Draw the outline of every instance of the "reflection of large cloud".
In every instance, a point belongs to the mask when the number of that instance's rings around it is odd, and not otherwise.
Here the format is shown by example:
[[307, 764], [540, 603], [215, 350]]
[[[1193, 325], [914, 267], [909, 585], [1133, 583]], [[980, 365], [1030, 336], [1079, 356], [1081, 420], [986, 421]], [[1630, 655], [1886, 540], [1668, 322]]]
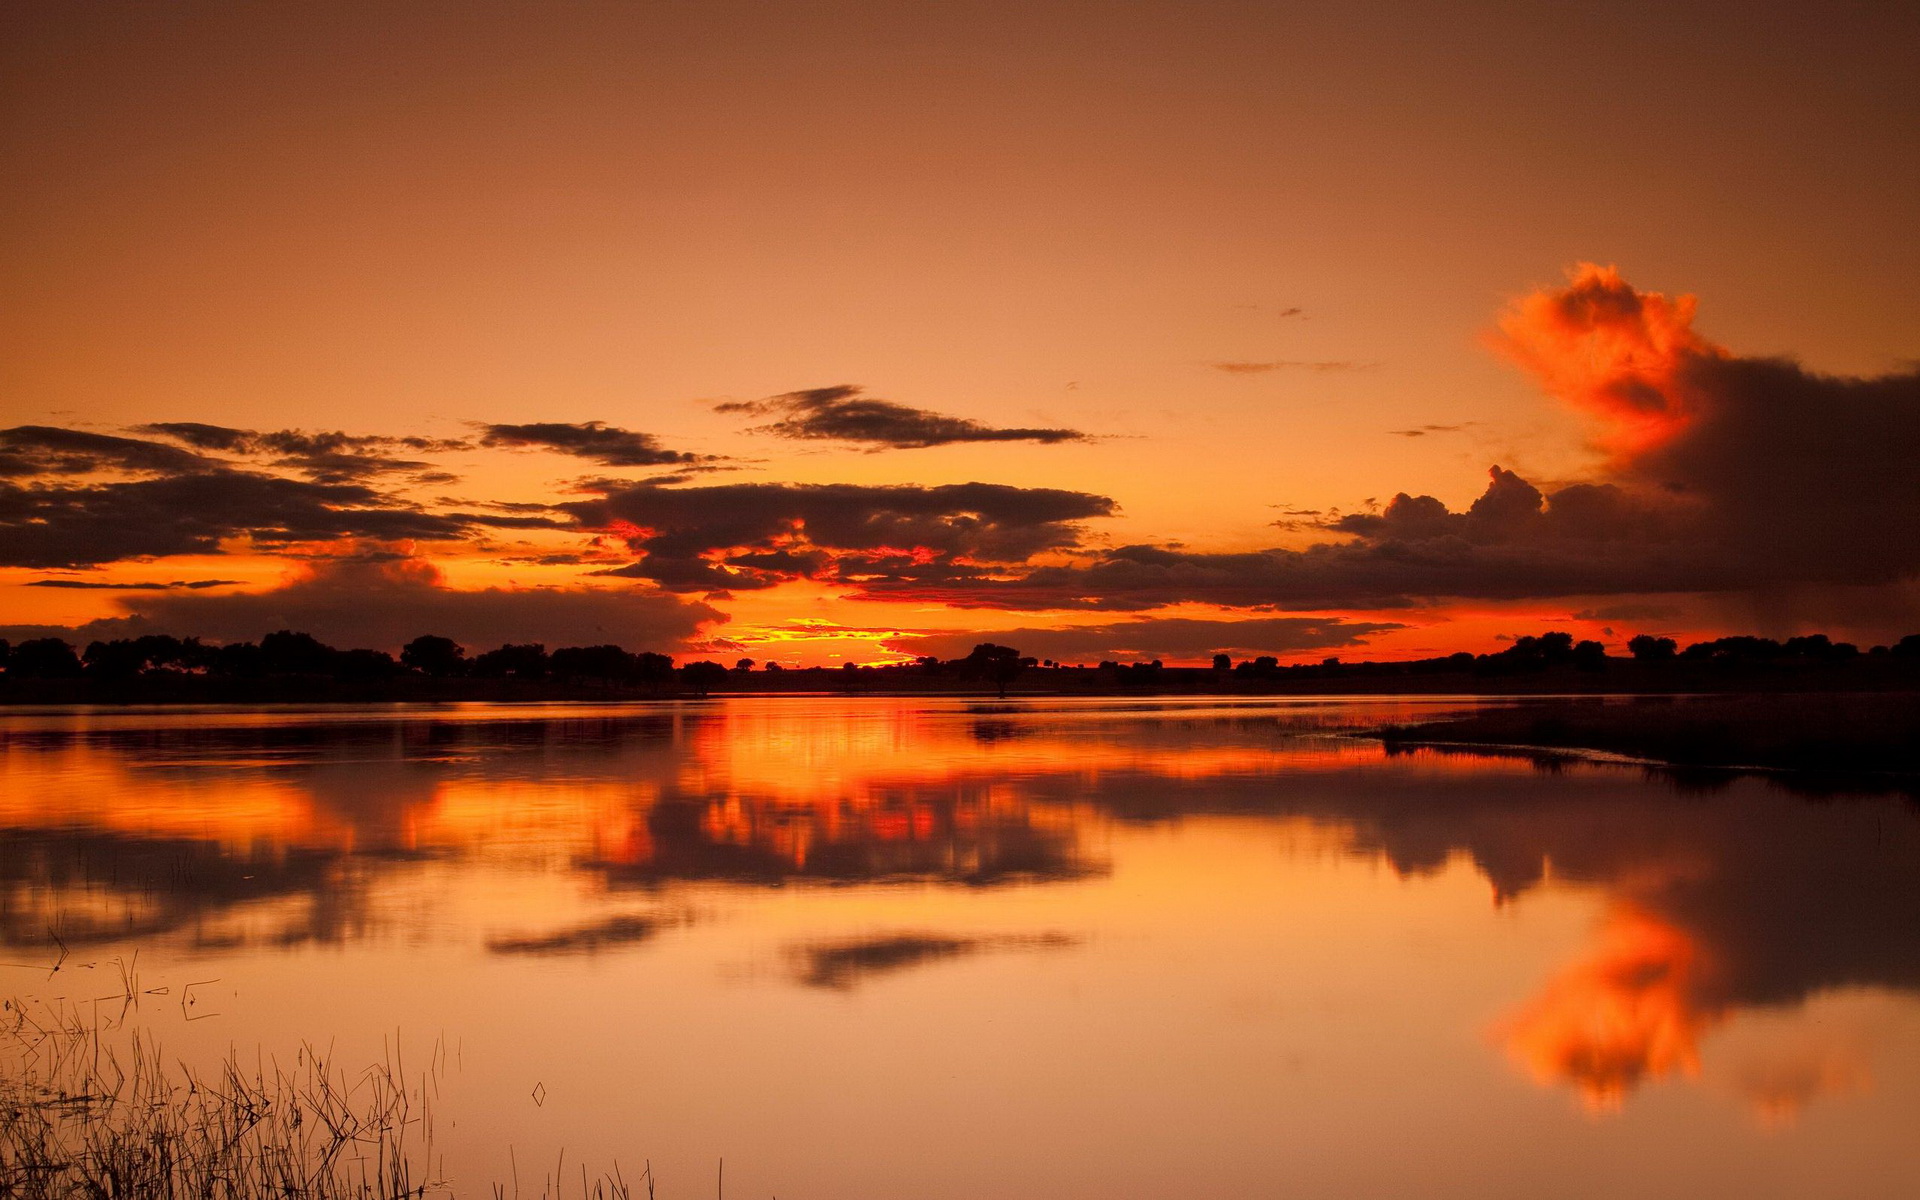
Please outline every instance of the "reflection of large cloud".
[[1574, 1083], [1591, 1108], [1617, 1109], [1640, 1082], [1676, 1074], [1697, 1074], [1700, 1039], [1709, 1027], [1724, 1018], [1724, 1008], [1707, 997], [1701, 947], [1684, 932], [1644, 914], [1628, 911], [1614, 914], [1589, 953], [1562, 971], [1505, 1023], [1504, 1037], [1508, 1050], [1540, 1083]]
[[[691, 879], [770, 887], [805, 881], [969, 885], [1071, 880], [1101, 871], [1104, 823], [1176, 821], [1199, 815], [1311, 820], [1348, 851], [1411, 878], [1471, 864], [1502, 905], [1554, 886], [1593, 894], [1604, 912], [1590, 945], [1515, 1004], [1507, 1036], [1528, 1067], [1601, 1103], [1617, 1103], [1640, 1083], [1685, 1072], [1713, 1029], [1759, 1007], [1782, 1009], [1842, 988], [1920, 989], [1920, 824], [1911, 808], [1886, 799], [1805, 800], [1758, 778], [1682, 795], [1668, 777], [1621, 766], [1572, 766], [1547, 775], [1518, 760], [1422, 752], [1383, 758], [1377, 745], [1288, 736], [1407, 716], [1406, 702], [1337, 706], [1251, 705], [1200, 716], [1193, 707], [995, 705], [990, 737], [974, 713], [944, 705], [839, 711], [742, 703], [682, 712], [622, 709], [531, 720], [522, 711], [417, 721], [290, 715], [272, 721], [44, 719], [0, 729], [2, 825], [0, 883], [79, 891], [116, 876], [108, 857], [76, 873], [48, 855], [45, 826], [95, 827], [130, 848], [195, 829], [196, 853], [230, 855], [220, 872], [124, 871], [152, 910], [187, 912], [163, 893], [246, 876], [254, 858], [305, 846], [459, 856], [496, 840], [502, 804], [542, 825], [538, 837], [571, 851], [554, 859], [616, 888], [656, 889]], [[313, 828], [284, 823], [242, 793], [251, 776], [295, 788]], [[645, 935], [632, 923], [547, 931], [515, 948], [551, 949]], [[926, 948], [903, 944], [826, 959], [828, 965], [885, 964]], [[579, 809], [525, 803], [543, 787], [606, 801]], [[87, 794], [54, 811], [37, 801], [86, 778]], [[52, 908], [43, 904], [9, 928], [28, 939]]]
[[1433, 599], [1697, 592], [1780, 593], [1803, 586], [1889, 584], [1920, 574], [1920, 381], [1917, 371], [1866, 379], [1819, 376], [1789, 361], [1736, 357], [1692, 332], [1692, 302], [1635, 291], [1610, 270], [1585, 265], [1565, 289], [1542, 293], [1515, 306], [1502, 321], [1496, 346], [1537, 375], [1552, 394], [1597, 419], [1596, 444], [1607, 456], [1594, 479], [1545, 492], [1497, 466], [1485, 494], [1458, 513], [1434, 497], [1399, 494], [1380, 511], [1333, 518], [1321, 527], [1345, 538], [1297, 550], [1215, 553], [1145, 545], [1123, 546], [1081, 563], [1045, 567], [1008, 578], [904, 568], [864, 584], [867, 595], [994, 607], [1141, 609], [1194, 600], [1297, 609], [1398, 606]]
[[[509, 642], [539, 641], [552, 646], [612, 643], [661, 651], [674, 651], [704, 624], [725, 618], [705, 603], [633, 588], [577, 589], [455, 589], [444, 586], [436, 569], [422, 558], [370, 555], [309, 562], [292, 582], [267, 591], [220, 594], [175, 590], [124, 600], [128, 616], [60, 632], [79, 637], [122, 637], [149, 631], [201, 636], [220, 641], [252, 640], [278, 629], [299, 629], [334, 645], [395, 649], [423, 632], [450, 637], [466, 645], [488, 647]], [[38, 628], [14, 632], [45, 634]]]

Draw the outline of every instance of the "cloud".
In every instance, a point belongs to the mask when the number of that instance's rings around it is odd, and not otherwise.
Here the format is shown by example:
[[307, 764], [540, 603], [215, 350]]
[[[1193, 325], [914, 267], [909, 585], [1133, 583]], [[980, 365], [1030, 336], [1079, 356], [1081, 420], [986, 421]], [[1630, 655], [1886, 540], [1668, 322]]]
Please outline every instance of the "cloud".
[[798, 981], [809, 986], [843, 991], [873, 977], [997, 948], [1018, 949], [1062, 949], [1079, 945], [1079, 939], [1060, 933], [990, 937], [964, 937], [940, 934], [896, 933], [840, 941], [805, 944], [790, 948]]
[[1635, 290], [1614, 269], [1584, 262], [1572, 270], [1568, 287], [1537, 291], [1511, 305], [1488, 340], [1491, 346], [1535, 375], [1549, 394], [1600, 419], [1604, 427], [1599, 443], [1624, 460], [1674, 439], [1707, 407], [1724, 406], [1724, 400], [1700, 394], [1689, 380], [1695, 367], [1731, 357], [1691, 329], [1698, 302], [1691, 296], [1672, 297]]
[[607, 425], [599, 420], [578, 423], [540, 422], [517, 424], [482, 424], [480, 444], [484, 446], [544, 449], [617, 467], [645, 467], [710, 463], [718, 460], [712, 457], [665, 449], [654, 435]]
[[278, 430], [266, 432], [194, 422], [156, 422], [138, 427], [138, 431], [165, 436], [201, 450], [244, 456], [275, 466], [301, 471], [317, 482], [350, 482], [390, 473], [410, 472], [432, 481], [452, 479], [424, 460], [398, 457], [399, 452], [416, 453], [442, 452], [467, 448], [467, 443], [455, 440], [373, 435], [354, 435], [339, 431]]
[[800, 578], [882, 576], [908, 568], [976, 570], [974, 564], [1024, 563], [1037, 554], [1079, 547], [1082, 521], [1115, 514], [1114, 501], [1091, 493], [979, 483], [940, 486], [764, 483], [698, 487], [623, 486], [595, 499], [560, 505], [585, 527], [601, 531], [644, 557], [606, 573], [652, 579], [673, 590], [752, 589]]
[[243, 536], [264, 547], [341, 538], [446, 539], [461, 537], [470, 521], [418, 510], [360, 484], [324, 483], [215, 467], [187, 474], [77, 485], [0, 483], [0, 566], [51, 568], [91, 566], [124, 559], [219, 553], [223, 540]]
[[500, 954], [557, 955], [595, 952], [632, 946], [651, 939], [661, 930], [663, 922], [654, 918], [632, 915], [618, 915], [601, 921], [541, 933], [499, 936], [488, 939], [486, 945], [489, 952]]
[[0, 636], [65, 636], [75, 640], [157, 633], [204, 637], [219, 642], [251, 640], [278, 629], [302, 630], [336, 646], [395, 650], [423, 632], [446, 636], [471, 647], [490, 647], [510, 642], [539, 641], [550, 646], [613, 643], [636, 649], [674, 652], [706, 626], [726, 618], [706, 604], [636, 588], [455, 589], [446, 586], [437, 568], [406, 550], [374, 546], [349, 556], [314, 559], [300, 565], [288, 583], [263, 591], [223, 593], [174, 590], [120, 599], [125, 616], [66, 630], [31, 627], [0, 631]]
[[1580, 610], [1572, 615], [1573, 620], [1591, 622], [1658, 621], [1675, 619], [1681, 616], [1683, 610], [1673, 605], [1667, 604], [1628, 602]]
[[1552, 394], [1595, 418], [1594, 445], [1605, 457], [1590, 480], [1543, 491], [1513, 472], [1494, 466], [1485, 494], [1459, 512], [1432, 496], [1398, 493], [1381, 511], [1329, 517], [1316, 525], [1329, 539], [1303, 549], [1210, 552], [1140, 543], [1018, 573], [898, 572], [863, 583], [866, 596], [980, 607], [1136, 611], [1189, 601], [1290, 610], [1401, 607], [1445, 600], [1712, 593], [1776, 600], [1812, 589], [1897, 587], [1920, 573], [1920, 370], [1862, 379], [1820, 375], [1787, 360], [1738, 357], [1698, 336], [1690, 327], [1694, 301], [1636, 292], [1608, 267], [1577, 268], [1567, 286], [1521, 300], [1501, 320], [1495, 346], [1535, 374]]
[[1029, 441], [1049, 444], [1088, 440], [1088, 434], [1068, 428], [997, 428], [972, 419], [950, 416], [860, 394], [863, 389], [850, 385], [837, 385], [788, 393], [763, 400], [724, 403], [716, 406], [718, 412], [780, 418], [750, 430], [796, 440], [829, 440], [868, 444], [875, 448], [922, 448], [956, 443]]
[[206, 469], [216, 464], [200, 454], [162, 443], [50, 426], [24, 425], [0, 430], [0, 476], [70, 475], [112, 470], [139, 473], [173, 473]]
[[1445, 425], [1437, 424], [1430, 424], [1414, 428], [1388, 431], [1392, 435], [1410, 438], [1423, 437], [1433, 433], [1443, 433], [1460, 432], [1477, 422], [1465, 422], [1458, 424]]
[[239, 585], [242, 581], [217, 579], [159, 582], [108, 582], [93, 580], [58, 578], [43, 578], [27, 582], [25, 586], [57, 589], [151, 591], [164, 590], [199, 590], [217, 587]]
[[1303, 370], [1315, 372], [1332, 372], [1366, 370], [1376, 368], [1379, 363], [1347, 360], [1271, 360], [1267, 361], [1220, 361], [1209, 364], [1212, 369], [1229, 374], [1260, 374], [1283, 370]]
[[1173, 661], [1204, 660], [1219, 652], [1240, 658], [1359, 646], [1371, 635], [1405, 628], [1399, 624], [1316, 617], [1272, 617], [1237, 620], [1158, 618], [1064, 628], [1022, 628], [979, 633], [967, 632], [926, 634], [888, 639], [887, 648], [896, 652], [948, 659], [965, 656], [975, 644], [987, 640], [1017, 648], [1023, 655], [1067, 663], [1163, 659]]

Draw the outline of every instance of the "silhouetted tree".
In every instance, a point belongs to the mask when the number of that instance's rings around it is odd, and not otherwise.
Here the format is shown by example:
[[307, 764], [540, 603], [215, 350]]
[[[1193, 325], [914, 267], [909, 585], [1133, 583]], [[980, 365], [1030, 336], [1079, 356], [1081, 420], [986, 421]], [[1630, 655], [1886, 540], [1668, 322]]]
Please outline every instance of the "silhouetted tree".
[[728, 678], [728, 671], [721, 663], [706, 660], [702, 660], [686, 664], [679, 669], [680, 680], [685, 686], [700, 692], [710, 691], [716, 685], [725, 683]]
[[205, 648], [195, 639], [187, 643], [168, 635], [144, 635], [136, 639], [121, 639], [91, 642], [81, 656], [89, 678], [125, 680], [154, 671], [186, 670], [204, 666]]
[[80, 655], [88, 678], [106, 680], [124, 680], [136, 677], [145, 667], [144, 657], [131, 639], [118, 639], [111, 641], [92, 641]]
[[673, 659], [668, 655], [643, 651], [631, 656], [633, 677], [638, 682], [658, 684], [668, 681], [673, 677], [675, 666]]
[[1890, 656], [1900, 659], [1911, 659], [1920, 660], [1920, 634], [1911, 634], [1903, 637], [1889, 649]]
[[1224, 672], [1230, 670], [1232, 666], [1232, 661], [1230, 655], [1223, 653], [1217, 653], [1212, 658], [1212, 669], [1217, 672]]
[[665, 656], [645, 653], [634, 655], [615, 645], [606, 644], [586, 647], [566, 647], [554, 651], [549, 660], [549, 670], [555, 675], [563, 678], [599, 680], [605, 682], [658, 681], [671, 673], [672, 661]]
[[1549, 664], [1567, 662], [1573, 660], [1575, 644], [1572, 634], [1560, 631], [1550, 631], [1540, 635], [1537, 644], [1537, 650], [1539, 657]]
[[261, 670], [270, 675], [299, 675], [328, 673], [336, 652], [307, 633], [281, 630], [262, 637], [259, 647]]
[[452, 677], [464, 672], [466, 665], [464, 648], [450, 638], [432, 635], [422, 635], [407, 643], [401, 651], [400, 661], [408, 668], [436, 678]]
[[1591, 672], [1605, 671], [1607, 664], [1607, 656], [1604, 644], [1594, 640], [1582, 640], [1572, 647], [1571, 658], [1574, 664], [1579, 670]]
[[1790, 638], [1783, 644], [1782, 651], [1789, 656], [1800, 657], [1822, 662], [1842, 661], [1857, 656], [1859, 652], [1857, 645], [1845, 642], [1835, 643], [1824, 633]]
[[1786, 651], [1780, 643], [1771, 639], [1742, 635], [1737, 635], [1690, 645], [1680, 653], [1683, 659], [1703, 660], [1736, 665], [1768, 662], [1778, 658]]
[[59, 638], [30, 639], [12, 648], [8, 663], [8, 675], [19, 678], [70, 678], [79, 676], [82, 671], [81, 660], [70, 644]]
[[484, 678], [511, 678], [525, 680], [537, 680], [545, 677], [549, 669], [549, 657], [543, 644], [507, 644], [477, 656], [471, 663], [471, 673]]
[[1637, 660], [1645, 662], [1654, 662], [1670, 660], [1677, 656], [1677, 643], [1671, 638], [1640, 634], [1630, 639], [1627, 645], [1630, 654]]
[[252, 642], [226, 643], [213, 651], [211, 657], [210, 672], [224, 676], [244, 678], [254, 677], [263, 673], [263, 662], [260, 647]]
[[343, 681], [373, 681], [389, 679], [399, 674], [403, 669], [393, 656], [384, 651], [360, 648], [335, 652], [332, 663], [332, 673], [335, 679]]
[[966, 658], [959, 661], [959, 673], [965, 678], [984, 680], [994, 685], [1003, 699], [1007, 686], [1034, 660], [1022, 658], [1017, 649], [988, 642], [977, 644]]

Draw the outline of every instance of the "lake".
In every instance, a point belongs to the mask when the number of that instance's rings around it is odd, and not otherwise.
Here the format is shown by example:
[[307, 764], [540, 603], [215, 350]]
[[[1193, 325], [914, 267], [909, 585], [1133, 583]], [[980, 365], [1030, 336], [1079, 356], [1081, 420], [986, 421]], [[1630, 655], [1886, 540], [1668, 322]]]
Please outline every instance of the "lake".
[[1920, 811], [1908, 796], [1812, 794], [1762, 777], [1676, 776], [1631, 764], [1436, 750], [1392, 754], [1355, 731], [1489, 703], [1472, 699], [1027, 699], [744, 697], [705, 702], [325, 710], [17, 711], [0, 718], [0, 988], [20, 1005], [83, 1004], [189, 1063], [288, 1056], [310, 1043], [351, 1064], [402, 1052], [434, 1065], [434, 1154], [463, 1196], [618, 1163], [630, 1181], [649, 1160], [665, 1200], [726, 1195], [794, 1199], [939, 1197], [1907, 1197], [1920, 1190]]

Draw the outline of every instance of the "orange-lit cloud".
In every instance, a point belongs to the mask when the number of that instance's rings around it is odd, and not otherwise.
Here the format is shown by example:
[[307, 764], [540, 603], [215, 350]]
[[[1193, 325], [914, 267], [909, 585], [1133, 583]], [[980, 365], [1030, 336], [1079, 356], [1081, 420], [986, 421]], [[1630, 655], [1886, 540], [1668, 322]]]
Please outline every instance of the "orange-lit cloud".
[[1612, 267], [1583, 262], [1569, 271], [1569, 283], [1565, 288], [1538, 291], [1514, 303], [1500, 318], [1489, 344], [1535, 375], [1549, 394], [1601, 420], [1599, 444], [1622, 461], [1671, 440], [1685, 430], [1704, 401], [1688, 384], [1689, 368], [1699, 360], [1727, 357], [1725, 351], [1702, 338], [1691, 327], [1698, 301], [1690, 294], [1671, 299], [1660, 293], [1637, 291]]

